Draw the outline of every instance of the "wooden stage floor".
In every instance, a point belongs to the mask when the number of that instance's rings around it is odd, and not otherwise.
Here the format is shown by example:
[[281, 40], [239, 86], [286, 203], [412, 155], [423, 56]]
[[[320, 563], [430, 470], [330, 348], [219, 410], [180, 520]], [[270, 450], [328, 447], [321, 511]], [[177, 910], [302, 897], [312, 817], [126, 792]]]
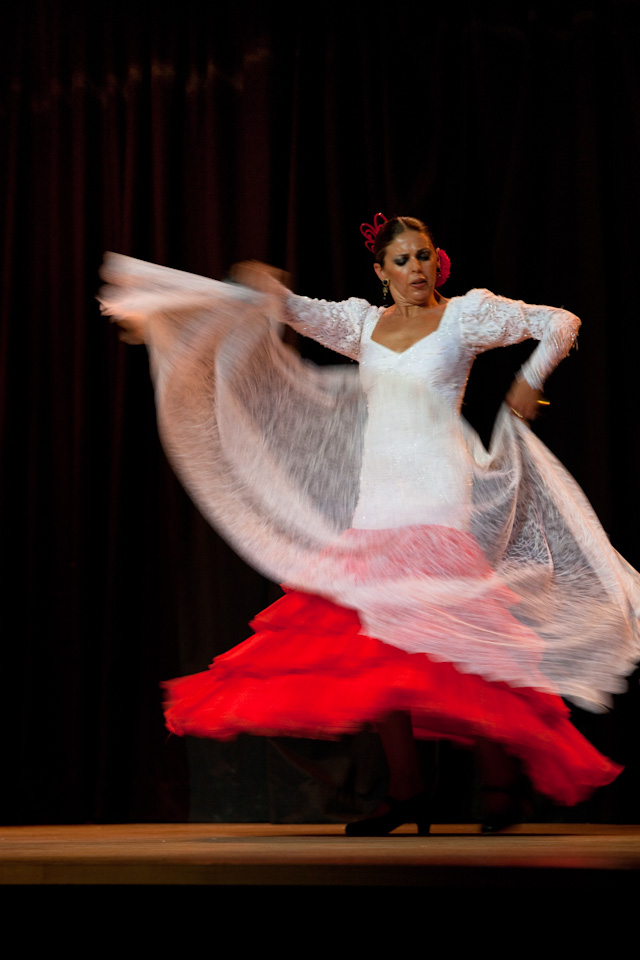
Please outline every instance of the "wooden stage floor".
[[622, 890], [640, 890], [640, 826], [598, 825], [522, 825], [506, 835], [483, 837], [475, 825], [435, 825], [429, 837], [412, 836], [410, 828], [386, 838], [346, 839], [341, 825], [197, 824], [154, 824], [26, 826], [0, 828], [0, 883], [6, 887], [105, 886], [256, 888], [386, 887], [473, 888], [522, 886], [547, 890], [568, 885], [584, 889], [603, 887]]

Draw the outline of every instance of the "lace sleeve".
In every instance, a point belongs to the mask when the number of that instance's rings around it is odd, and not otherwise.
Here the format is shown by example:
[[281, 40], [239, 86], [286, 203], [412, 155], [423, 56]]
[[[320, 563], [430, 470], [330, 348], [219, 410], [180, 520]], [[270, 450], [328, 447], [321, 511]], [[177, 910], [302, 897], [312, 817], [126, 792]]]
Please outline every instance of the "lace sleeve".
[[520, 373], [531, 387], [541, 390], [546, 379], [561, 360], [568, 354], [576, 339], [580, 323], [577, 317], [564, 309], [530, 304], [497, 296], [484, 289], [473, 290], [464, 298], [460, 319], [463, 342], [475, 353], [501, 346], [506, 346], [531, 338], [541, 341], [522, 368]]
[[356, 360], [358, 359], [365, 314], [371, 307], [366, 301], [354, 298], [341, 302], [332, 302], [312, 299], [290, 293], [285, 299], [283, 320], [299, 332], [315, 340], [330, 349]]

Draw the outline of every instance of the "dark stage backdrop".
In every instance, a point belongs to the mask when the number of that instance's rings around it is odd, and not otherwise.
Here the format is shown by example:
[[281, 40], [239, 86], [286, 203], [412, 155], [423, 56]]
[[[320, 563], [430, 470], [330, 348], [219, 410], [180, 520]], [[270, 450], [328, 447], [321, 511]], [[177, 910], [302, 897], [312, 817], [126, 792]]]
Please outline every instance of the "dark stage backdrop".
[[[633, 298], [639, 257], [640, 82], [633, 0], [557, 4], [523, 3], [322, 4], [285, 17], [284, 4], [215, 2], [158, 3], [147, 18], [135, 3], [81, 4], [27, 1], [4, 13], [0, 32], [2, 99], [0, 410], [4, 692], [4, 822], [315, 818], [338, 812], [381, 785], [366, 736], [343, 746], [250, 739], [224, 745], [166, 737], [160, 712], [159, 680], [198, 669], [247, 635], [246, 622], [279, 591], [245, 566], [202, 520], [178, 485], [158, 444], [145, 350], [123, 346], [94, 303], [100, 259], [105, 248], [220, 278], [234, 260], [255, 257], [288, 268], [297, 291], [334, 300], [357, 294], [376, 301], [379, 292], [357, 227], [379, 210], [423, 216], [453, 259], [449, 295], [478, 286], [534, 302], [564, 305], [584, 318], [580, 346], [550, 382], [551, 415], [538, 431], [582, 484], [619, 551], [640, 567], [637, 357], [640, 339]], [[623, 778], [574, 815], [635, 821], [639, 805], [637, 676], [613, 716], [575, 718], [598, 745], [628, 766]], [[486, 438], [495, 408], [523, 354], [518, 348], [480, 359], [469, 387], [468, 416]], [[470, 816], [470, 772], [466, 756], [442, 749], [440, 803], [442, 819]]]

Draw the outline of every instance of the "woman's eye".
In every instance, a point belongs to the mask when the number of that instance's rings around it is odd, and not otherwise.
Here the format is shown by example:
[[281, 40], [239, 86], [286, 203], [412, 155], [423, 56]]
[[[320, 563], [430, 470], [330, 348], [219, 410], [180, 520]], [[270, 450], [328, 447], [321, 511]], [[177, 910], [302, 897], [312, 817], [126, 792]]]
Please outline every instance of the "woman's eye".
[[403, 257], [396, 258], [394, 262], [395, 262], [396, 265], [400, 266], [404, 265], [407, 261], [407, 257], [403, 256]]
[[421, 251], [418, 255], [419, 259], [425, 260], [429, 260], [431, 257], [431, 252], [427, 250], [425, 251]]

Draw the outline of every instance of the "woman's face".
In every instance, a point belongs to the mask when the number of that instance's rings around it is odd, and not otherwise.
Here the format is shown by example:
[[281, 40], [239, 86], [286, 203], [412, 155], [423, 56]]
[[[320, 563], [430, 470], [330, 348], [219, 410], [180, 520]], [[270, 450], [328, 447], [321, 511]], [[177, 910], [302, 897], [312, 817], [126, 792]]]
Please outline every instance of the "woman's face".
[[433, 305], [435, 301], [434, 292], [439, 261], [436, 249], [427, 234], [413, 230], [407, 230], [398, 236], [387, 246], [383, 263], [375, 263], [374, 268], [379, 278], [389, 280], [390, 291], [396, 304], [427, 306]]

